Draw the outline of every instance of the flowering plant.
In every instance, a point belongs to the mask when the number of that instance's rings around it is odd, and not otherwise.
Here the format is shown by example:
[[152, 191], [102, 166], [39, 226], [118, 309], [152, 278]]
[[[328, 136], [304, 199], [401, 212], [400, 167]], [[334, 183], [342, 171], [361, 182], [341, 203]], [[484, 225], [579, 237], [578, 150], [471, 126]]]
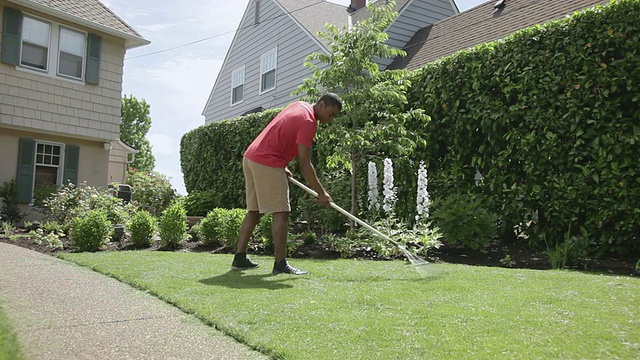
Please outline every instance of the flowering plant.
[[393, 164], [391, 159], [385, 157], [384, 164], [383, 194], [384, 195], [383, 202], [383, 209], [388, 215], [393, 216], [394, 212], [395, 204], [397, 199], [396, 192], [396, 188], [394, 187]]
[[417, 208], [416, 206], [417, 213], [415, 217], [416, 223], [420, 223], [425, 221], [429, 216], [429, 211], [430, 199], [427, 187], [428, 186], [427, 171], [424, 161], [421, 161], [418, 171], [417, 202]]
[[375, 163], [369, 161], [368, 166], [368, 182], [369, 186], [368, 197], [368, 209], [370, 210], [379, 211], [380, 207], [379, 200], [378, 190], [377, 169]]

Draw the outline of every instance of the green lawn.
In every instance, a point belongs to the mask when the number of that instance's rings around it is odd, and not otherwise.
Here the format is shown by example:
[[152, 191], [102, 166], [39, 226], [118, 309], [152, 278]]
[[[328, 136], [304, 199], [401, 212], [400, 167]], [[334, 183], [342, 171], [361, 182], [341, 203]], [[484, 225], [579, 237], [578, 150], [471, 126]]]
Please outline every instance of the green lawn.
[[232, 255], [215, 255], [199, 253], [137, 251], [70, 254], [60, 254], [62, 258], [87, 266], [150, 292], [213, 325], [252, 347], [278, 358], [295, 359], [461, 359], [465, 358], [544, 359], [640, 359], [640, 278], [586, 274], [568, 271], [545, 271], [479, 267], [443, 264], [430, 265], [433, 275], [425, 278], [401, 261], [383, 262], [348, 260], [292, 260], [292, 265], [311, 271], [310, 275], [299, 277], [288, 275], [271, 276], [272, 257], [252, 257], [262, 265], [259, 269], [244, 273], [229, 271]]
[[8, 322], [8, 320], [2, 309], [0, 305], [0, 360], [17, 360], [22, 358], [20, 352], [19, 345], [17, 339]]

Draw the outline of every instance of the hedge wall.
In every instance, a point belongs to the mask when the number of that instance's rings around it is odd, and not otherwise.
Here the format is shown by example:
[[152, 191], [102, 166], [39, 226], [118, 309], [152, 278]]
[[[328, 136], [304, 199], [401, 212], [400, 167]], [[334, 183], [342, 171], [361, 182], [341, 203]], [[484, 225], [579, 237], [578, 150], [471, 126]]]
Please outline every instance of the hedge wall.
[[181, 140], [180, 149], [181, 168], [186, 189], [189, 194], [214, 190], [218, 197], [212, 207], [233, 208], [245, 208], [244, 181], [242, 166], [242, 155], [250, 143], [277, 113], [281, 109], [271, 109], [260, 113], [256, 113], [230, 120], [212, 123], [194, 129], [184, 135]]
[[[501, 41], [480, 46], [428, 65], [414, 73], [411, 102], [432, 116], [426, 135], [428, 146], [422, 156], [429, 159], [429, 173], [435, 177], [432, 181], [434, 196], [465, 188], [482, 192], [489, 197], [492, 210], [511, 226], [535, 212], [540, 220], [526, 231], [531, 242], [542, 242], [564, 237], [568, 230], [593, 242], [600, 256], [608, 252], [625, 253], [640, 250], [640, 51], [640, 2], [627, 0], [575, 14], [571, 17], [523, 30]], [[474, 184], [476, 170], [485, 177], [478, 190]]]

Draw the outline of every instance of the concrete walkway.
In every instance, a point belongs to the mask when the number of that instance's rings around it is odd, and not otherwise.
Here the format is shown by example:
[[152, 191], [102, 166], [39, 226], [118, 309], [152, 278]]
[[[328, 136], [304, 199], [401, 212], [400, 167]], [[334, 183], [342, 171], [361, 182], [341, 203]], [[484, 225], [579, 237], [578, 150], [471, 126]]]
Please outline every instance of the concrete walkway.
[[112, 360], [125, 359], [268, 359], [264, 355], [254, 351], [153, 296], [90, 270], [53, 257], [16, 246], [0, 243], [0, 303], [17, 335], [25, 358], [42, 360], [99, 359]]

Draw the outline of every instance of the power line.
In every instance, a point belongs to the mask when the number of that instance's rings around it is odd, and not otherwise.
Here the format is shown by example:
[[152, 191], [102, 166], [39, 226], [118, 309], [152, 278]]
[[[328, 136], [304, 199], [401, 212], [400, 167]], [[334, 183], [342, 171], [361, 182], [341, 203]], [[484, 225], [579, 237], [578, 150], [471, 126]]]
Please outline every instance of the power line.
[[266, 23], [275, 20], [284, 16], [290, 15], [294, 13], [320, 4], [324, 2], [323, 0], [313, 3], [292, 11], [286, 11], [284, 14], [275, 16], [275, 17], [265, 19], [257, 24], [253, 24], [242, 27], [240, 27], [236, 30], [229, 31], [204, 38], [172, 47], [136, 56], [130, 57], [125, 58], [124, 60], [129, 60], [159, 54], [195, 44], [226, 35], [255, 26], [259, 24]]

